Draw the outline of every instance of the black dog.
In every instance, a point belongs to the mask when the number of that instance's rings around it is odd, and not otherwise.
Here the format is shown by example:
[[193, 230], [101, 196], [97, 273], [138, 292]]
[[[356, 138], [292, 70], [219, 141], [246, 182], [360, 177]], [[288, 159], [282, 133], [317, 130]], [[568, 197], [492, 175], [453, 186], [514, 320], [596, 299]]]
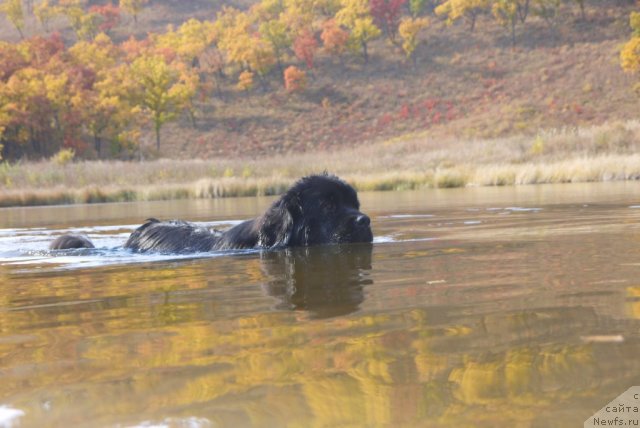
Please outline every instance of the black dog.
[[[205, 228], [186, 222], [176, 220], [164, 222], [154, 219], [149, 219], [131, 234], [124, 247], [140, 252], [153, 251], [172, 253], [186, 253], [228, 249], [300, 247], [320, 244], [339, 243], [372, 242], [372, 235], [369, 217], [359, 211], [359, 203], [355, 189], [335, 176], [324, 174], [304, 177], [297, 182], [260, 217], [246, 221], [224, 232]], [[70, 235], [64, 235], [55, 240], [49, 248], [53, 249], [78, 248], [64, 245]], [[79, 248], [92, 248], [92, 244], [87, 240], [88, 245]]]
[[80, 235], [70, 234], [66, 234], [68, 235], [63, 235], [57, 238], [50, 244], [49, 249], [69, 249], [90, 248], [94, 248], [94, 246], [90, 240], [86, 236]]

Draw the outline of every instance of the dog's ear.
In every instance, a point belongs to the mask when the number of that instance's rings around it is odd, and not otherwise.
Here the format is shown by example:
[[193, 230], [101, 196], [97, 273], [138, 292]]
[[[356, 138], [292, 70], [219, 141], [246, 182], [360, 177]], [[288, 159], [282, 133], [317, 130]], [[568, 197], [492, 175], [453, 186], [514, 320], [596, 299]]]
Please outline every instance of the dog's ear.
[[259, 220], [258, 235], [258, 246], [264, 248], [280, 247], [294, 245], [295, 224], [301, 213], [301, 209], [297, 194], [286, 194], [272, 205]]

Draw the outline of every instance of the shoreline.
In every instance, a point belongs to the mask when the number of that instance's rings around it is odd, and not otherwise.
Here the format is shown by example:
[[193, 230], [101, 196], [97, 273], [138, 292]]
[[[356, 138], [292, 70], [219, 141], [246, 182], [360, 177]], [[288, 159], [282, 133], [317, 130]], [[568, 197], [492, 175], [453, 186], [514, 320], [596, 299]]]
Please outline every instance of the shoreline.
[[[489, 165], [465, 165], [421, 172], [403, 171], [393, 171], [380, 174], [336, 174], [355, 187], [359, 191], [391, 191], [414, 190], [425, 188], [441, 188], [513, 186], [543, 184], [636, 181], [640, 180], [640, 155], [616, 156], [609, 155], [593, 158], [572, 159], [549, 164]], [[75, 188], [56, 186], [48, 188], [25, 188], [12, 190], [0, 189], [0, 208], [16, 207], [124, 202], [223, 198], [232, 197], [268, 196], [283, 193], [298, 177], [275, 176], [258, 178], [246, 177], [203, 178], [192, 182], [140, 185], [133, 186], [123, 185], [100, 186], [92, 185]]]
[[583, 129], [541, 131], [536, 137], [524, 136], [485, 140], [431, 140], [425, 135], [409, 135], [373, 145], [352, 147], [338, 151], [291, 154], [249, 159], [173, 160], [164, 159], [144, 162], [104, 161], [57, 162], [53, 159], [36, 162], [0, 163], [0, 207], [191, 199], [275, 195], [283, 192], [301, 176], [326, 171], [336, 175], [353, 185], [359, 191], [384, 191], [475, 186], [504, 186], [537, 184], [630, 181], [640, 180], [640, 123], [633, 121]]

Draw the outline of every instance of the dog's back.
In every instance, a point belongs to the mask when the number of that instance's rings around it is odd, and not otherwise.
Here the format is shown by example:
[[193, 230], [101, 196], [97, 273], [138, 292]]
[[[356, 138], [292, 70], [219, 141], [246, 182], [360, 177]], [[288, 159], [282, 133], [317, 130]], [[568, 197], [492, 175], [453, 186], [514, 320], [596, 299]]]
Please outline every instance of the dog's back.
[[184, 253], [203, 252], [210, 251], [215, 248], [221, 236], [221, 232], [209, 229], [186, 222], [177, 220], [162, 222], [154, 218], [150, 218], [142, 225], [131, 234], [124, 247], [136, 251], [143, 252], [151, 250], [166, 253]]

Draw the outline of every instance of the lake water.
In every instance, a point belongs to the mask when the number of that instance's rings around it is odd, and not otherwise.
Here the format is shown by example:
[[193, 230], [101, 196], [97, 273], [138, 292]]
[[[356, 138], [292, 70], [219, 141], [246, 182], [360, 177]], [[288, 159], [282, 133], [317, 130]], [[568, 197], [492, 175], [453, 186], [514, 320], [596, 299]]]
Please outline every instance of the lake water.
[[[0, 209], [0, 427], [473, 427], [575, 427], [632, 385], [640, 385], [640, 182], [416, 191], [360, 194], [362, 210], [371, 216], [375, 239], [373, 245], [329, 246], [273, 252], [246, 251], [179, 256], [134, 254], [117, 248], [146, 217], [179, 218], [224, 227], [261, 213], [272, 199], [260, 198]], [[87, 233], [99, 249], [53, 253], [45, 249], [55, 236], [68, 230]]]

